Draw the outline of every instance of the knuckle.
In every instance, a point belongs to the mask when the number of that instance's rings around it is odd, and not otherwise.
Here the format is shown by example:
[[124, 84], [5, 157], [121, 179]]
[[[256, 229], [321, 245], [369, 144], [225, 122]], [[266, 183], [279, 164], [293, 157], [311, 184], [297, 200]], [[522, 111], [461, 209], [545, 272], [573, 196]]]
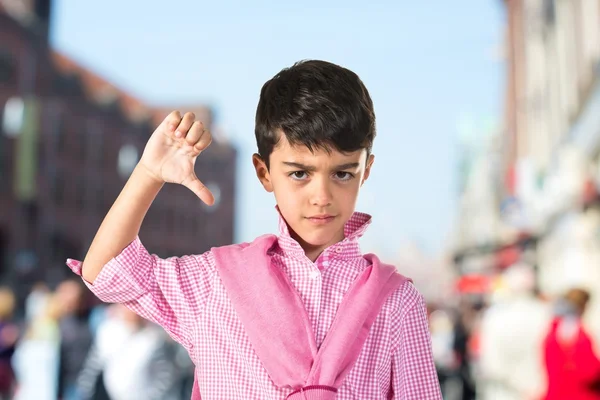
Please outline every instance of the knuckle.
[[189, 142], [191, 142], [191, 144], [195, 143], [199, 138], [201, 135], [201, 131], [198, 127], [198, 123], [196, 120], [191, 126], [189, 130], [189, 133], [187, 137]]
[[188, 134], [185, 139], [186, 139], [186, 141], [189, 145], [193, 145], [195, 144], [197, 139], [192, 135]]
[[209, 141], [200, 140], [200, 141], [195, 144], [194, 147], [199, 150], [203, 150], [207, 148], [209, 146], [211, 142]]

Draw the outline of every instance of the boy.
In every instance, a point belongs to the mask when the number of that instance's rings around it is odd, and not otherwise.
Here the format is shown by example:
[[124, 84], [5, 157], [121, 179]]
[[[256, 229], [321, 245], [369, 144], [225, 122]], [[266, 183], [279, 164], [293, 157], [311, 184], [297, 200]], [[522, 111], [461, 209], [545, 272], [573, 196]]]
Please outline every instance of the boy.
[[196, 157], [211, 143], [211, 136], [192, 114], [171, 113], [150, 137], [140, 161], [101, 226], [83, 262], [67, 260], [70, 269], [81, 275], [98, 297], [107, 302], [121, 302], [144, 317], [159, 324], [188, 351], [197, 368], [193, 398], [212, 399], [441, 399], [431, 352], [427, 320], [422, 297], [411, 283], [371, 255], [362, 255], [357, 242], [371, 221], [370, 216], [353, 211], [359, 190], [370, 173], [374, 158], [370, 151], [375, 135], [375, 117], [369, 93], [356, 73], [324, 61], [304, 61], [283, 70], [263, 86], [257, 108], [255, 132], [258, 149], [252, 160], [258, 178], [266, 191], [274, 193], [280, 218], [279, 235], [260, 236], [253, 243], [215, 248], [203, 254], [164, 260], [148, 253], [137, 236], [146, 211], [165, 182], [183, 184], [210, 206], [214, 197], [193, 173]]

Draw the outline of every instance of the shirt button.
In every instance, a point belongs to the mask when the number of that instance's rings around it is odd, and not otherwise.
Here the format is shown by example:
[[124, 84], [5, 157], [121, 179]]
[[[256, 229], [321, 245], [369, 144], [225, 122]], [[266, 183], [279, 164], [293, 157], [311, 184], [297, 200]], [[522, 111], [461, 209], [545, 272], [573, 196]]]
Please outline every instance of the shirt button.
[[312, 271], [310, 274], [311, 279], [315, 280], [319, 278], [320, 274], [320, 272], [318, 271]]
[[336, 247], [335, 251], [337, 252], [335, 253], [341, 253], [343, 249], [340, 247]]

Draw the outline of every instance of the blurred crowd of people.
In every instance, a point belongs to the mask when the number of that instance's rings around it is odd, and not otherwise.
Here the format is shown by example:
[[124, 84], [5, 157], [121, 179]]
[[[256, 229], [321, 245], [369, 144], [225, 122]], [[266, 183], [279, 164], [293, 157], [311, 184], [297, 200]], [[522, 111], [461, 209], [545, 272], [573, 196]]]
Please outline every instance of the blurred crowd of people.
[[445, 400], [596, 400], [600, 399], [600, 344], [598, 339], [587, 325], [584, 317], [590, 298], [589, 292], [580, 288], [573, 288], [557, 298], [544, 298], [535, 291], [535, 271], [528, 265], [520, 263], [507, 269], [502, 276], [504, 289], [486, 294], [463, 296], [457, 307], [431, 306], [429, 314], [435, 360]]
[[[0, 400], [77, 400], [188, 399], [193, 383], [193, 365], [183, 348], [175, 343], [161, 328], [145, 320], [121, 305], [99, 304], [79, 279], [62, 281], [53, 291], [43, 284], [35, 285], [26, 299], [23, 314], [16, 315], [15, 296], [10, 288], [0, 288]], [[573, 288], [560, 297], [552, 299], [542, 298], [535, 290], [535, 276], [532, 268], [524, 264], [516, 264], [503, 273], [504, 289], [487, 295], [462, 296], [457, 307], [431, 305], [429, 315], [435, 361], [445, 400], [452, 400], [587, 400], [600, 399], [600, 343], [585, 323], [584, 316], [591, 296], [585, 289]]]
[[99, 304], [79, 278], [61, 282], [53, 291], [43, 284], [35, 285], [26, 300], [23, 313], [17, 313], [15, 297], [11, 288], [0, 288], [0, 400], [80, 400], [189, 399], [193, 383], [193, 365], [185, 350], [177, 344], [159, 327], [138, 316], [121, 305]]

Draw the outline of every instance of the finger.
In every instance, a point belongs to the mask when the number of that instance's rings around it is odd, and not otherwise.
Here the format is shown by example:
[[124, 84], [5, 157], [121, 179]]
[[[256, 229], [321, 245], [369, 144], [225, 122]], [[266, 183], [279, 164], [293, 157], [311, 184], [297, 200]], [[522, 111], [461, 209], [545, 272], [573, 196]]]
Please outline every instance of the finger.
[[179, 111], [173, 111], [163, 120], [162, 125], [166, 130], [166, 132], [170, 134], [174, 133], [176, 129], [179, 125], [181, 121], [182, 117]]
[[195, 176], [182, 184], [196, 194], [202, 201], [208, 205], [214, 205], [214, 197], [210, 190]]
[[194, 148], [199, 151], [203, 151], [204, 150], [210, 145], [212, 141], [212, 137], [211, 133], [207, 130], [204, 130], [203, 134], [200, 137], [198, 141], [194, 144]]
[[185, 138], [187, 134], [195, 120], [195, 114], [191, 112], [187, 112], [183, 117], [180, 123], [175, 132], [175, 137], [178, 138]]
[[205, 131], [203, 123], [200, 121], [195, 121], [189, 131], [185, 139], [186, 141], [189, 145], [194, 146], [198, 141]]

